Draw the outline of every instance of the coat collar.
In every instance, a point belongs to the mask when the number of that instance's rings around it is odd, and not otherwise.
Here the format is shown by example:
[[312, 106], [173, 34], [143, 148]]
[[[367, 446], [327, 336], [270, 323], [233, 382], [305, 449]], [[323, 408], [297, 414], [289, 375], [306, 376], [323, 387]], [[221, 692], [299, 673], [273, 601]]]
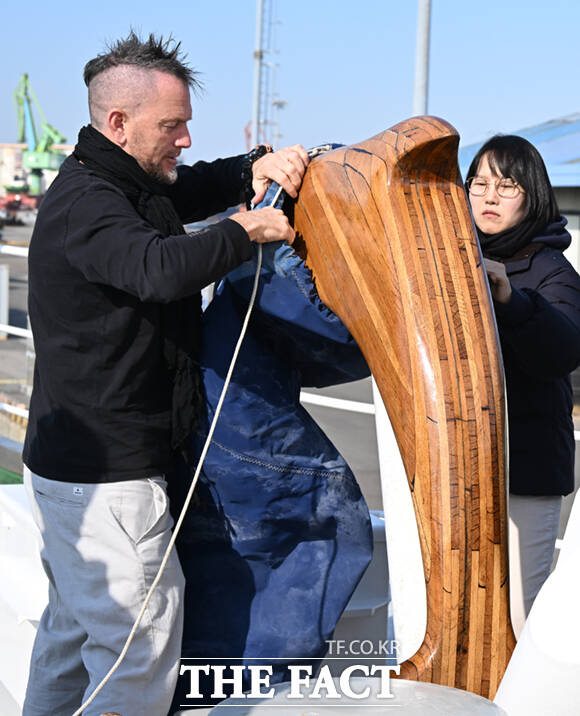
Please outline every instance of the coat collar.
[[533, 258], [536, 253], [545, 247], [544, 243], [535, 242], [525, 246], [508, 259], [503, 261], [506, 268], [506, 273], [510, 275], [521, 271], [525, 271], [529, 269]]

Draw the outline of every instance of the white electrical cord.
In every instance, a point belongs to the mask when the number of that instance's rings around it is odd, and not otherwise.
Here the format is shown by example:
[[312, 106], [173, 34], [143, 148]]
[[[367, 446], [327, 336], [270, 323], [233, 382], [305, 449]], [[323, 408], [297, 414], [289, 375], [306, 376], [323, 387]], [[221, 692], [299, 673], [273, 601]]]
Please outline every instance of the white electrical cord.
[[[122, 650], [115, 663], [97, 686], [89, 697], [72, 716], [80, 716], [84, 710], [90, 705], [122, 662], [135, 635], [150, 600], [160, 580], [181, 527], [191, 500], [207, 453], [212, 439], [233, 372], [247, 329], [256, 298], [262, 263], [262, 246], [259, 242], [258, 247], [257, 264], [252, 292], [242, 328], [232, 358], [209, 431], [190, 487], [184, 504], [156, 576], [146, 596], [140, 611]], [[270, 205], [274, 207], [282, 191], [281, 186], [276, 193]]]

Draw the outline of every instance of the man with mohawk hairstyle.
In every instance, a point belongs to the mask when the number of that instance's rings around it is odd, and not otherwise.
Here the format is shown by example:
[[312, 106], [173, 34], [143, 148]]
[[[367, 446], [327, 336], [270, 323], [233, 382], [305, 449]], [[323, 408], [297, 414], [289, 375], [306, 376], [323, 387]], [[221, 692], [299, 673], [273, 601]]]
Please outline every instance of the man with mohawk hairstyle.
[[[295, 198], [308, 162], [306, 151], [298, 145], [274, 153], [261, 146], [246, 155], [178, 167], [178, 155], [191, 145], [187, 124], [191, 118], [190, 90], [199, 87], [195, 72], [186, 64], [175, 41], [152, 36], [142, 41], [133, 31], [85, 66], [91, 124], [81, 129], [77, 145], [44, 198], [31, 241], [29, 257], [29, 313], [35, 342], [36, 362], [29, 423], [23, 455], [25, 483], [42, 536], [42, 561], [50, 583], [49, 603], [38, 628], [23, 714], [27, 716], [70, 716], [92, 692], [119, 656], [170, 540], [173, 522], [169, 513], [165, 478], [197, 425], [203, 403], [198, 358], [201, 335], [201, 290], [253, 256], [253, 242], [293, 241], [294, 233], [282, 211], [272, 208], [237, 213], [201, 231], [187, 234], [182, 226], [237, 205], [242, 195], [260, 201], [273, 180]], [[168, 711], [178, 673], [183, 617], [183, 572], [174, 552], [124, 661], [84, 713], [91, 716], [113, 710], [128, 716], [161, 716]]]

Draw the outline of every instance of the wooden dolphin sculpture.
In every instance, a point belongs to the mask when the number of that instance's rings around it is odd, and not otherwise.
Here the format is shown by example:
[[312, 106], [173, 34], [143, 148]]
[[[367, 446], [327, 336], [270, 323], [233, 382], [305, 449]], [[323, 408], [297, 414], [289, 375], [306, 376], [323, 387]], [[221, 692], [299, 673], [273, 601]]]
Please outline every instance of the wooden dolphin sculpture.
[[375, 377], [394, 430], [410, 486], [420, 536], [427, 597], [427, 625], [423, 645], [401, 668], [400, 676], [465, 689], [489, 698], [494, 696], [515, 644], [509, 616], [506, 507], [504, 384], [495, 325], [482, 260], [457, 161], [458, 134], [449, 124], [435, 117], [417, 117], [404, 121], [364, 142], [323, 154], [311, 161], [294, 208], [295, 245], [311, 267], [321, 299], [341, 318], [357, 341]]

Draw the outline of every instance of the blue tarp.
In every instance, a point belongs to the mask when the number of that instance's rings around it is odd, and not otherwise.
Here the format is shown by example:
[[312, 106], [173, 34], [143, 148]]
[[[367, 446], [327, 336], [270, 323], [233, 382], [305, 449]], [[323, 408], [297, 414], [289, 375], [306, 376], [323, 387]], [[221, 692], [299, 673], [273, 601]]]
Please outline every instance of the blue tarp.
[[[197, 489], [195, 503], [190, 509], [177, 547], [187, 580], [183, 657], [215, 658], [216, 663], [273, 664], [272, 684], [286, 678], [286, 663], [316, 663], [324, 654], [336, 624], [372, 556], [372, 531], [368, 510], [352, 472], [340, 454], [299, 402], [300, 387], [330, 385], [369, 376], [367, 364], [344, 324], [319, 300], [310, 273], [301, 259], [285, 244], [264, 246], [264, 261], [256, 305]], [[256, 264], [253, 260], [226, 277], [204, 316], [204, 343], [201, 358], [207, 405], [205, 429], [215, 410], [249, 300]], [[188, 490], [192, 467], [170, 482]], [[201, 454], [204, 429], [194, 440], [194, 456]], [[177, 703], [193, 703], [180, 696]], [[172, 504], [181, 501], [174, 491]]]

